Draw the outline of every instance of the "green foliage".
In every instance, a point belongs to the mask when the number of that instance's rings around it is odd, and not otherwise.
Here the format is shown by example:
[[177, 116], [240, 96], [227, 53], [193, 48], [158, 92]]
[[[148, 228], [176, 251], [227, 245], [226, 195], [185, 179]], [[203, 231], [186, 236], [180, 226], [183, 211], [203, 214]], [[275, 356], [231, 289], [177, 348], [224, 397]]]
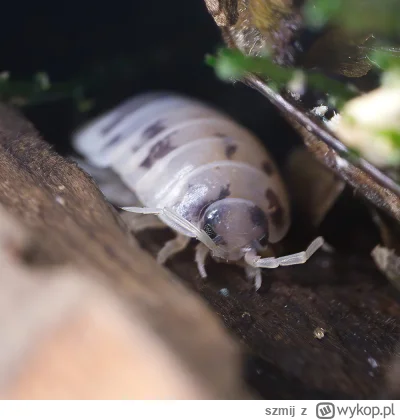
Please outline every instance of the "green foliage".
[[317, 29], [322, 27], [329, 21], [333, 19], [338, 15], [343, 2], [342, 0], [310, 0], [306, 2], [304, 9], [305, 11], [305, 16], [306, 22], [308, 26]]
[[312, 72], [307, 72], [298, 69], [282, 67], [276, 64], [268, 57], [257, 57], [247, 56], [239, 51], [224, 48], [219, 50], [215, 56], [208, 56], [205, 61], [214, 68], [218, 77], [223, 80], [240, 79], [244, 77], [247, 73], [254, 73], [267, 78], [272, 83], [279, 88], [288, 87], [300, 73], [304, 76], [304, 83], [308, 86], [320, 92], [328, 92], [330, 96], [330, 100], [340, 107], [340, 104], [356, 96], [354, 88], [335, 80], [329, 78], [320, 73]]
[[61, 100], [67, 98], [71, 98], [75, 103], [77, 109], [81, 112], [87, 112], [94, 103], [85, 97], [84, 90], [81, 84], [76, 81], [72, 81], [64, 83], [51, 83], [48, 75], [44, 72], [39, 72], [34, 75], [31, 81], [23, 81], [13, 80], [8, 72], [4, 72], [0, 74], [0, 100], [13, 105], [23, 107]]
[[398, 22], [400, 14], [400, 2], [397, 0], [309, 0], [305, 2], [304, 13], [306, 24], [310, 27], [320, 27], [329, 22], [336, 24], [350, 32], [361, 33], [367, 33], [371, 31], [376, 35], [386, 36], [390, 37], [400, 35], [400, 26]]
[[400, 131], [398, 130], [385, 130], [378, 133], [383, 136], [389, 140], [396, 149], [399, 149], [400, 147]]
[[380, 49], [374, 50], [367, 54], [370, 61], [374, 63], [379, 69], [385, 70], [400, 69], [400, 51], [396, 49], [392, 49], [388, 48], [389, 49]]

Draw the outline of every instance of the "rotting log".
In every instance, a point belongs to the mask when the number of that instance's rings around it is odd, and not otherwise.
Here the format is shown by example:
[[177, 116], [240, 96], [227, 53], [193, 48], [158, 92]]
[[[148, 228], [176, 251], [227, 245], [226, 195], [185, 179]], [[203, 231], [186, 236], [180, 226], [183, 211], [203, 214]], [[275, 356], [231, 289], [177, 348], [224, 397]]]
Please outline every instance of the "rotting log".
[[[224, 329], [215, 315], [195, 296], [180, 284], [170, 272], [155, 264], [151, 256], [144, 252], [124, 229], [124, 225], [90, 178], [73, 163], [57, 155], [40, 137], [32, 125], [15, 111], [0, 104], [0, 203], [29, 234], [30, 240], [23, 246], [9, 222], [1, 221], [2, 230], [7, 229], [6, 236], [2, 235], [2, 252], [8, 254], [3, 259], [0, 279], [2, 300], [0, 311], [0, 334], [9, 346], [2, 346], [0, 364], [1, 394], [7, 398], [249, 398], [241, 377], [239, 347]], [[55, 268], [73, 266], [71, 274], [54, 273]], [[22, 348], [25, 357], [15, 361], [13, 348]], [[93, 279], [87, 286], [85, 271]], [[13, 265], [7, 265], [8, 258], [14, 258]], [[9, 373], [10, 365], [16, 369]], [[86, 374], [75, 375], [79, 371]]]

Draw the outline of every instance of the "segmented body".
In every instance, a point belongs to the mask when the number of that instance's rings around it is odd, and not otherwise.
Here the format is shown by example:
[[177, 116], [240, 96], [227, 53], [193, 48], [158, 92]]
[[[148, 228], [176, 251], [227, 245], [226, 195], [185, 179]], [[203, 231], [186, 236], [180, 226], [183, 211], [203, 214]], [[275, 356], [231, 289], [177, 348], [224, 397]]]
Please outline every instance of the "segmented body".
[[[286, 234], [290, 224], [289, 204], [285, 188], [277, 168], [267, 151], [255, 136], [226, 115], [205, 104], [182, 96], [165, 93], [153, 93], [140, 96], [127, 101], [101, 116], [76, 132], [74, 139], [75, 148], [95, 166], [112, 168], [129, 188], [134, 191], [144, 206], [155, 208], [169, 208], [197, 227], [206, 210], [211, 204], [226, 198], [237, 199], [239, 204], [246, 203], [247, 215], [242, 213], [239, 221], [234, 219], [230, 221], [245, 233], [263, 223], [267, 223], [268, 243], [279, 242]], [[161, 214], [160, 218], [178, 232], [187, 236], [194, 235], [181, 226], [174, 225]]]

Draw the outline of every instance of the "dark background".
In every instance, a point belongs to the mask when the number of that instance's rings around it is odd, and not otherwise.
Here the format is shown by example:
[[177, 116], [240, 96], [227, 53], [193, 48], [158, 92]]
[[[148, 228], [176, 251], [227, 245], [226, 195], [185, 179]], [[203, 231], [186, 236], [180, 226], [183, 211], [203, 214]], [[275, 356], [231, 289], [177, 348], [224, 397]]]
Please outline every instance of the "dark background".
[[25, 113], [31, 118], [48, 141], [54, 144], [60, 152], [66, 153], [71, 129], [85, 118], [112, 106], [128, 96], [149, 90], [168, 89], [186, 93], [211, 102], [219, 106], [259, 134], [280, 157], [294, 138], [292, 131], [283, 121], [265, 99], [255, 92], [239, 84], [232, 86], [217, 80], [212, 69], [204, 63], [205, 55], [214, 52], [222, 43], [219, 30], [207, 11], [203, 0], [114, 1], [108, 2], [79, 1], [74, 0], [65, 3], [45, 1], [15, 3], [7, 6], [0, 27], [0, 70], [9, 70], [12, 80], [30, 80], [37, 71], [45, 71], [54, 83], [78, 79], [82, 82], [88, 95], [95, 99], [95, 106], [89, 115], [77, 115], [71, 102], [67, 98], [24, 109]]

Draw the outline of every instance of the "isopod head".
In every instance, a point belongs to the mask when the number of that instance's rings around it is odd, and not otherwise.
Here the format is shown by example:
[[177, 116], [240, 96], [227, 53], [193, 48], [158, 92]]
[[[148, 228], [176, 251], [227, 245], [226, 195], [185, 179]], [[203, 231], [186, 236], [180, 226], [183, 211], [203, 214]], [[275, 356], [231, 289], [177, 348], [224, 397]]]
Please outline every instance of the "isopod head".
[[212, 239], [216, 246], [216, 250], [213, 252], [214, 256], [226, 259], [232, 261], [236, 261], [243, 257], [247, 250], [264, 238], [268, 239], [268, 222], [265, 213], [257, 206], [252, 202], [247, 200], [234, 198], [226, 198], [213, 203], [207, 207], [201, 220], [201, 224], [200, 228]]

